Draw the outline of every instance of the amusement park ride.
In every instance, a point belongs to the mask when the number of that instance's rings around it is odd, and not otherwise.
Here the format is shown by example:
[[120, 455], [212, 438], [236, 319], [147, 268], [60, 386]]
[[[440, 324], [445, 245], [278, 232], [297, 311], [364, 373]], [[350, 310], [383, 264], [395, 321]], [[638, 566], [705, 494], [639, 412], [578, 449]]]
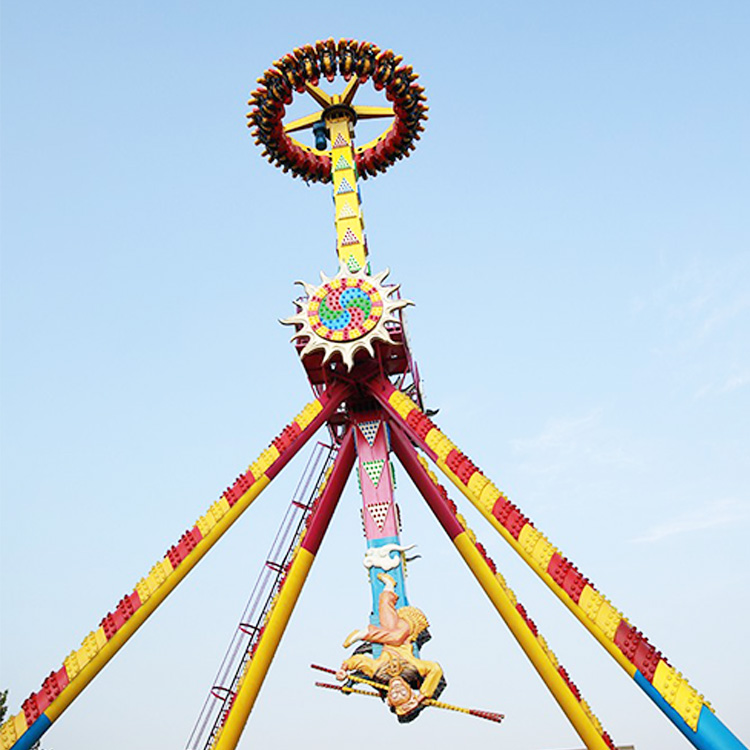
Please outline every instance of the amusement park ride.
[[[410, 721], [426, 710], [445, 707], [500, 723], [503, 715], [461, 708], [438, 701], [445, 682], [440, 663], [421, 658], [429, 624], [424, 613], [408, 601], [404, 573], [409, 547], [401, 543], [399, 509], [393, 498], [392, 455], [398, 459], [587, 748], [601, 750], [616, 747], [430, 468], [428, 458], [484, 517], [695, 747], [704, 750], [738, 750], [746, 747], [723, 725], [707, 702], [627, 618], [579, 571], [435, 424], [423, 407], [419, 376], [406, 335], [403, 310], [410, 302], [400, 296], [398, 285], [386, 284], [387, 271], [371, 271], [358, 181], [385, 171], [414, 148], [427, 118], [424, 91], [403, 59], [370, 43], [333, 39], [293, 50], [264, 73], [250, 99], [249, 127], [270, 162], [307, 181], [332, 184], [339, 271], [315, 284], [305, 283], [294, 314], [286, 320], [315, 397], [137, 584], [26, 701], [0, 729], [3, 750], [29, 750], [300, 449], [325, 425], [329, 444], [317, 444], [190, 741], [189, 750], [229, 750], [236, 748], [347, 479], [356, 464], [373, 607], [368, 624], [351, 632], [343, 641], [350, 654], [337, 669], [317, 668], [335, 675], [336, 682], [317, 684], [346, 693], [361, 693], [381, 698], [400, 721]], [[355, 125], [362, 119], [388, 118], [388, 129], [371, 142], [355, 147]], [[318, 107], [311, 115], [284, 123], [285, 109], [297, 93], [310, 95]], [[387, 97], [388, 106], [355, 105], [357, 89], [369, 80]], [[330, 95], [319, 87], [321, 77], [332, 83], [338, 75], [346, 81], [341, 94]], [[291, 135], [312, 129], [315, 147], [304, 145]]]

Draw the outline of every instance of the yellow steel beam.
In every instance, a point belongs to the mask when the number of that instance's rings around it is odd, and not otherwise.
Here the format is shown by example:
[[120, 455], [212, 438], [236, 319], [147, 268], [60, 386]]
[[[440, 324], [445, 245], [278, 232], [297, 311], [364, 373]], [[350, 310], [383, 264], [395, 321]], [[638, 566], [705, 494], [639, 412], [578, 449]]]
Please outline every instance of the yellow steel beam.
[[359, 87], [360, 83], [358, 77], [353, 77], [349, 82], [339, 98], [342, 104], [350, 106], [353, 99]]
[[319, 121], [321, 120], [322, 115], [322, 111], [319, 111], [295, 120], [289, 123], [284, 125], [284, 132], [289, 133], [311, 128]]
[[391, 123], [387, 129], [376, 138], [370, 141], [363, 145], [356, 148], [356, 153], [361, 153], [376, 146], [380, 142], [385, 139], [394, 126], [394, 123]]
[[380, 118], [393, 117], [396, 116], [392, 107], [368, 106], [354, 106], [353, 108], [359, 119], [371, 119]]
[[454, 544], [465, 562], [529, 659], [586, 746], [587, 750], [607, 750], [607, 744], [599, 730], [591, 714], [576, 697], [557, 669], [554, 663], [516, 608], [511, 598], [501, 585], [465, 531], [453, 539]]
[[333, 98], [321, 89], [318, 87], [306, 82], [305, 85], [307, 92], [321, 107], [326, 108], [333, 104]]
[[264, 631], [263, 636], [243, 678], [242, 684], [226, 722], [217, 738], [213, 750], [232, 750], [236, 748], [271, 663], [313, 562], [315, 556], [304, 549], [299, 549]]

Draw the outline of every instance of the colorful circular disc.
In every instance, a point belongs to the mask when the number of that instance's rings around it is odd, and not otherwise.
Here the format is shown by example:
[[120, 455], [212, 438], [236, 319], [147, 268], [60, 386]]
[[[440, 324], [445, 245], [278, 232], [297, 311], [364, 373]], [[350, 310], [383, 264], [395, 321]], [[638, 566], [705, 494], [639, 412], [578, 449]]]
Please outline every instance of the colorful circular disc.
[[334, 279], [318, 288], [310, 299], [307, 313], [311, 330], [318, 336], [329, 341], [354, 341], [364, 336], [375, 327], [383, 314], [383, 301], [376, 287], [360, 278], [349, 277]]
[[391, 333], [403, 325], [399, 310], [412, 303], [398, 296], [399, 285], [383, 285], [389, 270], [372, 275], [364, 267], [353, 272], [341, 264], [338, 274], [331, 278], [321, 272], [321, 283], [316, 286], [300, 281], [307, 295], [295, 301], [297, 312], [292, 316], [281, 321], [285, 325], [295, 326], [295, 332], [291, 339], [300, 341], [299, 355], [303, 359], [314, 352], [323, 351], [322, 364], [338, 355], [345, 369], [352, 369], [355, 364], [355, 355], [359, 353], [358, 361], [375, 357], [375, 346], [378, 341], [388, 345], [396, 345]]

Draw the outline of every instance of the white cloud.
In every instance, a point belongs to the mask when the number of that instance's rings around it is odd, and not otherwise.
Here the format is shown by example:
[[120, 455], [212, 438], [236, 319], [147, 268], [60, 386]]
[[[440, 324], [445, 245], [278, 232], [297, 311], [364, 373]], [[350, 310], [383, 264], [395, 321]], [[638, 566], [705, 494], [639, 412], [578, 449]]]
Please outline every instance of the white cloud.
[[649, 543], [659, 541], [667, 537], [683, 533], [703, 530], [725, 526], [732, 524], [745, 522], [750, 520], [750, 502], [732, 499], [715, 500], [700, 508], [695, 508], [685, 512], [668, 521], [650, 527], [640, 536], [631, 540], [640, 543]]
[[722, 392], [729, 392], [745, 386], [746, 385], [750, 384], [750, 371], [742, 374], [731, 376], [729, 377], [722, 388]]
[[673, 373], [675, 387], [697, 399], [721, 397], [750, 383], [750, 350], [746, 345], [750, 329], [750, 298], [747, 281], [750, 276], [750, 253], [736, 253], [730, 256], [696, 256], [684, 263], [682, 267], [649, 281], [650, 287], [644, 287], [631, 302], [631, 313], [649, 327], [643, 332], [660, 373]]
[[709, 396], [733, 392], [750, 384], [750, 370], [735, 374], [728, 377], [719, 385], [707, 384], [701, 387], [695, 394], [695, 398], [699, 399]]
[[598, 409], [582, 416], [565, 419], [551, 419], [540, 433], [534, 437], [511, 440], [512, 450], [521, 458], [520, 467], [538, 474], [553, 474], [564, 468], [590, 466], [594, 464], [601, 466], [631, 466], [637, 462], [622, 446], [621, 441], [613, 439], [602, 425], [602, 411]]
[[707, 311], [698, 331], [698, 335], [702, 337], [708, 335], [720, 326], [724, 325], [750, 307], [750, 297], [745, 295], [730, 301], [726, 304], [718, 303], [712, 306]]
[[659, 313], [665, 324], [664, 334], [674, 345], [691, 348], [703, 344], [705, 340], [717, 334], [725, 334], [731, 322], [750, 309], [750, 297], [747, 293], [745, 281], [747, 277], [748, 255], [742, 254], [718, 264], [715, 258], [694, 257], [683, 268], [648, 291], [640, 294], [631, 300], [631, 311], [634, 315]]

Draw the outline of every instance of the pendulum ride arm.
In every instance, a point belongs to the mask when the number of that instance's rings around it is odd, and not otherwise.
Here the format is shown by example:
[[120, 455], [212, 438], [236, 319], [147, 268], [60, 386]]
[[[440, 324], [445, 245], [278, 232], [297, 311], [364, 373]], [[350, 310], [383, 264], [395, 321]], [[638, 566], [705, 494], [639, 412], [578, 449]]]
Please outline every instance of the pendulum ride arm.
[[[386, 571], [381, 566], [388, 564], [387, 572], [395, 580], [395, 591], [398, 597], [396, 608], [409, 605], [406, 590], [406, 578], [403, 555], [392, 558], [392, 551], [406, 550], [401, 546], [399, 513], [395, 498], [385, 413], [375, 405], [375, 409], [359, 410], [353, 417], [353, 428], [355, 435], [358, 464], [357, 469], [362, 505], [362, 524], [367, 546], [368, 554], [377, 554], [378, 548], [388, 561], [365, 558], [372, 595], [372, 607], [371, 624], [380, 626], [379, 609], [379, 598], [384, 586], [378, 575], [379, 570]], [[381, 647], [377, 643], [373, 646], [375, 658], [379, 655]]]
[[370, 382], [371, 391], [397, 425], [422, 449], [522, 558], [697, 749], [702, 750], [748, 750], [717, 717], [708, 703], [663, 656], [577, 569], [497, 488], [421, 411], [411, 399], [382, 378]]
[[348, 386], [338, 384], [331, 387], [304, 408], [261, 455], [183, 536], [135, 587], [133, 591], [122, 598], [114, 611], [107, 614], [96, 631], [91, 632], [83, 641], [81, 648], [70, 653], [59, 670], [53, 672], [46, 678], [40, 691], [31, 695], [22, 705], [22, 711], [5, 722], [0, 729], [0, 744], [3, 750], [29, 750], [117, 652], [176, 587], [307, 441], [330, 417], [348, 394]]
[[391, 444], [398, 458], [477, 580], [548, 688], [588, 750], [614, 750], [614, 745], [570, 679], [565, 669], [561, 666], [521, 604], [517, 600], [472, 532], [450, 504], [444, 489], [422, 461], [397, 423], [391, 431]]
[[330, 475], [312, 511], [307, 528], [295, 553], [290, 567], [266, 622], [255, 651], [240, 682], [236, 698], [212, 750], [234, 750], [237, 745], [306, 579], [353, 466], [355, 457], [353, 430], [350, 428], [344, 438]]

